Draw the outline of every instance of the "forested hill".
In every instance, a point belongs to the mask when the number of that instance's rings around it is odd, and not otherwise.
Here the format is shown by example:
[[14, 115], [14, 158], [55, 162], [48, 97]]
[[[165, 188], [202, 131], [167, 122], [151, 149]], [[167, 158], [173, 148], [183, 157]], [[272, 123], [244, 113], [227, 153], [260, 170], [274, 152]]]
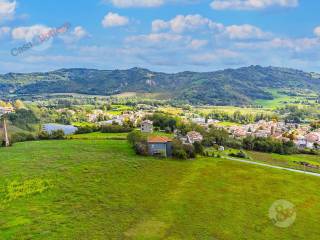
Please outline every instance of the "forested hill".
[[257, 99], [272, 99], [272, 95], [266, 89], [307, 89], [315, 91], [320, 91], [320, 74], [308, 73], [293, 69], [271, 67], [251, 66], [237, 69], [229, 69], [211, 72], [184, 72], [172, 74], [157, 72], [153, 72], [146, 69], [138, 68], [134, 68], [127, 70], [105, 70], [83, 69], [62, 69], [50, 72], [22, 74], [23, 73], [9, 73], [4, 75], [0, 75], [0, 92], [2, 95], [10, 93], [19, 95], [24, 94], [55, 93], [78, 93], [104, 95], [110, 95], [125, 92], [164, 92], [176, 99], [183, 100], [193, 104], [214, 104], [225, 105], [230, 104], [234, 105], [247, 104]]

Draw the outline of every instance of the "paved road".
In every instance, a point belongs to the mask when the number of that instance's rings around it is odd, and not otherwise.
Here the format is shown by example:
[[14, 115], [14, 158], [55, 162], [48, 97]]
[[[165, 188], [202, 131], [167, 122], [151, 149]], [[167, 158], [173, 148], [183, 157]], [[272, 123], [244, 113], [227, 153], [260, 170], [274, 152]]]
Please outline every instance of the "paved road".
[[320, 177], [320, 175], [319, 173], [307, 172], [300, 170], [299, 170], [288, 168], [277, 166], [261, 163], [251, 161], [228, 157], [224, 157], [224, 159], [245, 163], [250, 164], [262, 166], [272, 168], [283, 170], [294, 172], [302, 174], [316, 176], [316, 177]]

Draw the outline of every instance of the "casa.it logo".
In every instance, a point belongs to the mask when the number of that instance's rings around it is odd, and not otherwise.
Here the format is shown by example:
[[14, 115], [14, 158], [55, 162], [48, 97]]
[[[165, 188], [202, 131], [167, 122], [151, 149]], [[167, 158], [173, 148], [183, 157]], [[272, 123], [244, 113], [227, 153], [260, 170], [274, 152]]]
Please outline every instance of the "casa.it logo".
[[295, 205], [290, 202], [286, 200], [276, 200], [272, 205], [269, 210], [269, 218], [271, 219], [275, 226], [282, 228], [287, 228], [291, 226], [295, 221], [297, 216], [296, 211]]
[[31, 49], [39, 51], [43, 51], [51, 47], [53, 39], [59, 35], [66, 33], [70, 28], [70, 23], [66, 23], [61, 26], [60, 27], [51, 29], [48, 31], [35, 36], [29, 37], [31, 38], [26, 39], [26, 43], [21, 46], [11, 49], [11, 55], [14, 56], [18, 56]]

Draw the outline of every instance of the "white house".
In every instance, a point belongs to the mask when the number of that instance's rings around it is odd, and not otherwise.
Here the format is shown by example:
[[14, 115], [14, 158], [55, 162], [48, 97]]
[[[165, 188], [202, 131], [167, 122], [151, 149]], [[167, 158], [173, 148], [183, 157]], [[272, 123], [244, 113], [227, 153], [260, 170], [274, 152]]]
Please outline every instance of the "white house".
[[146, 120], [142, 122], [141, 125], [141, 132], [146, 133], [152, 133], [153, 131], [153, 122], [149, 120]]
[[320, 144], [320, 133], [316, 132], [312, 132], [306, 135], [307, 147], [308, 148], [313, 149], [315, 145], [315, 143], [316, 143]]
[[188, 131], [186, 138], [187, 136], [188, 143], [193, 144], [196, 142], [201, 142], [203, 139], [203, 137], [199, 132], [193, 131], [189, 132]]
[[12, 107], [0, 107], [0, 115], [2, 115], [13, 112], [14, 110], [14, 108]]

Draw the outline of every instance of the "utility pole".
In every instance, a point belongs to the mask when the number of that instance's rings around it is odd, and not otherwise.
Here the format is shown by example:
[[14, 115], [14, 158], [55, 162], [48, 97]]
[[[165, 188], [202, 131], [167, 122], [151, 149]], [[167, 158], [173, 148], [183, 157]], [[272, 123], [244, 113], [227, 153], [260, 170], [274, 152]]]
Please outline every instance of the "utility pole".
[[6, 117], [4, 115], [3, 120], [4, 135], [5, 147], [9, 147], [10, 145], [8, 134], [7, 129]]

